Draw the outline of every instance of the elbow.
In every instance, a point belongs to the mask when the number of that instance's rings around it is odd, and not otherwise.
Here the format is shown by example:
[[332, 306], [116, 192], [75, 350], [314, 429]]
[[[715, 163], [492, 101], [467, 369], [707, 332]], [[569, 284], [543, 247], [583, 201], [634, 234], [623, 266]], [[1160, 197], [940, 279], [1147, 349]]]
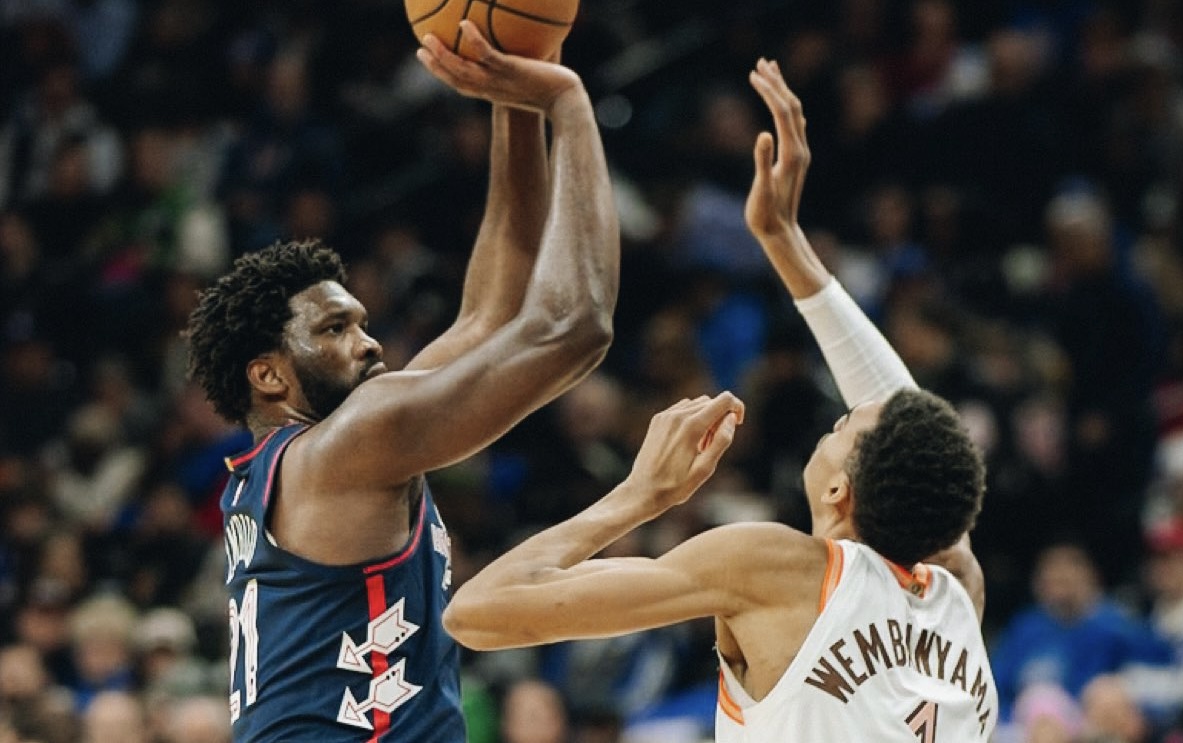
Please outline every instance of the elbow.
[[603, 306], [597, 306], [583, 311], [571, 314], [566, 321], [558, 323], [572, 348], [580, 349], [587, 357], [593, 358], [597, 364], [606, 353], [612, 342], [614, 335], [614, 330], [611, 309]]
[[472, 611], [462, 602], [457, 602], [455, 597], [450, 604], [445, 608], [442, 617], [442, 624], [445, 632], [463, 646], [475, 650], [481, 650], [486, 649], [475, 646], [481, 633], [473, 626], [471, 621]]
[[533, 345], [552, 348], [567, 359], [572, 367], [583, 373], [590, 371], [602, 360], [613, 340], [614, 334], [611, 312], [608, 308], [587, 308], [566, 312], [552, 311], [535, 313], [526, 319], [526, 332]]
[[572, 330], [569, 339], [571, 354], [572, 379], [581, 379], [595, 369], [605, 357], [614, 337], [611, 316], [604, 318], [590, 317], [581, 322]]
[[459, 606], [454, 598], [451, 603], [445, 607], [442, 616], [442, 625], [446, 633], [462, 645], [466, 647], [471, 647], [466, 640], [469, 636], [466, 624], [463, 608]]
[[[479, 607], [466, 605], [463, 601], [458, 602], [454, 599], [443, 611], [442, 622], [445, 632], [460, 645], [473, 651], [488, 651], [516, 647], [521, 643], [515, 642], [503, 633], [488, 625], [488, 617], [496, 615], [490, 611], [484, 611]], [[481, 622], [482, 616], [486, 621]]]
[[584, 327], [580, 331], [583, 343], [586, 347], [588, 355], [594, 359], [593, 366], [598, 364], [606, 354], [614, 338], [614, 330], [611, 312], [598, 312], [590, 315], [583, 323]]

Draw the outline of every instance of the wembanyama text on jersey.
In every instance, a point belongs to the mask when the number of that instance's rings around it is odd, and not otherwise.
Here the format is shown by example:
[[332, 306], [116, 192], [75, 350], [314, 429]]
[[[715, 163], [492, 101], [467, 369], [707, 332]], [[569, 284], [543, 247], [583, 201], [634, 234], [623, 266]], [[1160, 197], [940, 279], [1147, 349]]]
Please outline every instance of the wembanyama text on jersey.
[[864, 741], [887, 743], [969, 743], [988, 740], [998, 720], [997, 694], [975, 608], [961, 584], [943, 568], [918, 564], [912, 572], [889, 562], [867, 546], [851, 541], [830, 542], [819, 616], [794, 660], [767, 696], [757, 702], [748, 695], [723, 661], [715, 731], [718, 743], [771, 743], [793, 739], [794, 743], [826, 743]]
[[[465, 728], [460, 706], [457, 645], [443, 630], [441, 619], [451, 581], [449, 539], [425, 483], [413, 513], [412, 537], [400, 552], [367, 564], [328, 567], [305, 560], [277, 546], [266, 532], [266, 518], [280, 459], [287, 444], [307, 427], [298, 425], [277, 429], [248, 453], [227, 461], [233, 471], [221, 500], [224, 517], [230, 633], [230, 711], [235, 741], [257, 743], [286, 741], [464, 743]], [[348, 510], [343, 508], [338, 527], [346, 539], [351, 525]]]

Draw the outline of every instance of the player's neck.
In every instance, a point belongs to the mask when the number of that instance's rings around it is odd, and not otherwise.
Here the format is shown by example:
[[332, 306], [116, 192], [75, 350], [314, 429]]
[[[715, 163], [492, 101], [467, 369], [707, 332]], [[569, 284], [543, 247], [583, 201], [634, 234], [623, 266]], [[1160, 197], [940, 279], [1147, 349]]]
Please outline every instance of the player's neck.
[[813, 523], [812, 535], [818, 538], [836, 540], [848, 539], [858, 541], [857, 534], [849, 518], [840, 518], [835, 514], [830, 517], [815, 515]]
[[276, 406], [261, 410], [253, 411], [247, 415], [246, 424], [256, 442], [261, 440], [274, 429], [295, 423], [313, 424], [318, 421], [311, 415], [287, 406]]

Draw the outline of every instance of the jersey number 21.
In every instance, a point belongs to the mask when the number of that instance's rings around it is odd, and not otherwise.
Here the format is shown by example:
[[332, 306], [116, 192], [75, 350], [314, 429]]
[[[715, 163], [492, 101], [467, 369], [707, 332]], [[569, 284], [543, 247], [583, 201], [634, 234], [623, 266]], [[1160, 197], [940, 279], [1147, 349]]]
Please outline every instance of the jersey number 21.
[[[229, 701], [232, 722], [238, 719], [244, 707], [251, 705], [257, 698], [258, 649], [259, 638], [257, 629], [258, 589], [257, 580], [252, 579], [247, 584], [243, 593], [241, 606], [237, 605], [233, 597], [229, 601], [229, 627], [231, 642], [229, 662], [231, 686]], [[243, 652], [243, 684], [245, 688], [245, 702], [242, 698], [242, 690], [236, 686], [236, 677], [237, 663], [240, 646]]]

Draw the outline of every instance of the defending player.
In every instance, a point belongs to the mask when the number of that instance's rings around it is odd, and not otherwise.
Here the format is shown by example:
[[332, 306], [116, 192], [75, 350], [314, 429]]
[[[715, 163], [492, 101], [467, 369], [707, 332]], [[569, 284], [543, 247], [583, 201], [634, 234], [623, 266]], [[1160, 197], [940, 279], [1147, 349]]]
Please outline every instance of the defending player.
[[[386, 371], [378, 343], [367, 334], [366, 309], [342, 287], [343, 271], [337, 254], [315, 243], [286, 244], [243, 257], [202, 296], [189, 324], [192, 372], [222, 415], [250, 427], [258, 443], [253, 450], [228, 462], [233, 473], [223, 497], [230, 603], [230, 699], [235, 741], [416, 741], [460, 743], [466, 738], [459, 700], [457, 648], [440, 624], [451, 581], [448, 538], [422, 474], [470, 456], [595, 368], [609, 344], [618, 281], [619, 235], [606, 165], [588, 97], [577, 75], [557, 64], [505, 56], [495, 52], [468, 27], [464, 30], [483, 54], [476, 62], [464, 61], [430, 39], [418, 54], [429, 71], [462, 93], [494, 102], [491, 177], [486, 212], [469, 264], [459, 316], [454, 325], [398, 372]], [[548, 160], [542, 128], [545, 117], [554, 133]]]
[[[461, 587], [445, 614], [445, 626], [461, 643], [480, 650], [625, 633], [704, 616], [715, 616], [721, 670], [716, 732], [719, 743], [829, 743], [847, 741], [968, 743], [987, 740], [997, 721], [997, 697], [980, 630], [984, 582], [966, 539], [981, 506], [984, 470], [980, 458], [948, 403], [918, 389], [897, 355], [817, 259], [797, 223], [797, 208], [809, 157], [801, 108], [774, 64], [760, 60], [750, 80], [774, 114], [777, 141], [764, 132], [755, 145], [756, 173], [746, 210], [746, 219], [816, 335], [850, 410], [822, 440], [805, 468], [804, 482], [813, 522], [812, 536], [774, 523], [732, 524], [697, 535], [658, 559], [588, 559], [621, 536], [686, 499], [709, 477], [743, 416], [743, 405], [730, 394], [682, 402], [655, 418], [629, 477], [596, 505], [514, 548]], [[935, 554], [949, 569], [923, 563]]]

